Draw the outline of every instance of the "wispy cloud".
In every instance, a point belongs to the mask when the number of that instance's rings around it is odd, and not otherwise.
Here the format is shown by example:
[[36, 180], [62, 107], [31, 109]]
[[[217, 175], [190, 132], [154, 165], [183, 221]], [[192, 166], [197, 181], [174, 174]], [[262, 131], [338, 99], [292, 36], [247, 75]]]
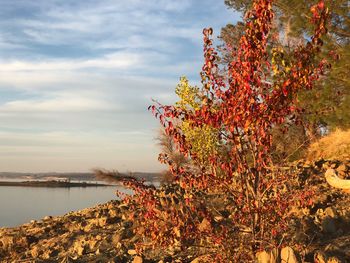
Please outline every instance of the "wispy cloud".
[[1, 2], [0, 18], [0, 137], [0, 170], [86, 170], [92, 167], [114, 168], [136, 170], [159, 170], [156, 158], [157, 153], [154, 138], [158, 123], [146, 110], [153, 97], [167, 104], [175, 100], [174, 89], [180, 76], [187, 75], [196, 83], [199, 79], [199, 73], [202, 61], [202, 49], [201, 32], [203, 27], [212, 26], [218, 32], [221, 27], [240, 16], [229, 14], [222, 1], [210, 0], [107, 0], [99, 1], [91, 0], [35, 1], [14, 0]]
[[[94, 167], [102, 167], [108, 169], [115, 169], [135, 171], [135, 167], [141, 167], [147, 171], [156, 171], [160, 169], [160, 165], [153, 161], [157, 158], [156, 148], [152, 139], [152, 134], [135, 131], [133, 132], [118, 132], [101, 134], [92, 132], [71, 133], [65, 132], [53, 132], [30, 134], [22, 132], [0, 133], [0, 166], [3, 171], [15, 171], [22, 172], [35, 171], [39, 172], [46, 171], [54, 171], [58, 172], [71, 171], [88, 171]], [[137, 158], [138, 166], [135, 165], [135, 153], [144, 158]]]
[[4, 113], [9, 112], [13, 113], [16, 112], [60, 112], [64, 111], [69, 112], [83, 111], [104, 110], [109, 110], [115, 107], [115, 105], [109, 105], [104, 102], [89, 98], [85, 98], [77, 97], [78, 98], [70, 97], [63, 97], [59, 98], [44, 100], [16, 100], [5, 103], [4, 105], [0, 107], [0, 111]]
[[64, 59], [66, 60], [58, 59], [49, 59], [45, 61], [40, 61], [34, 62], [22, 60], [13, 61], [5, 62], [0, 63], [0, 71], [68, 71], [81, 69], [96, 68], [102, 69], [109, 68], [115, 69], [124, 68], [135, 67], [142, 63], [142, 59], [139, 54], [129, 53], [113, 53], [94, 59]]

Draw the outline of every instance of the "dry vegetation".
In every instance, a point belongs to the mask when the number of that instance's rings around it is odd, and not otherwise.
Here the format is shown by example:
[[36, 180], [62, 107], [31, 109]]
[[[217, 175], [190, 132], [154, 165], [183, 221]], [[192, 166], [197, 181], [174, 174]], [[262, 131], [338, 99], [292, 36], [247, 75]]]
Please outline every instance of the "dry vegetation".
[[350, 129], [345, 131], [338, 129], [328, 135], [323, 137], [319, 140], [310, 145], [307, 155], [307, 160], [316, 160], [321, 158], [326, 159], [330, 159], [345, 160], [350, 158]]

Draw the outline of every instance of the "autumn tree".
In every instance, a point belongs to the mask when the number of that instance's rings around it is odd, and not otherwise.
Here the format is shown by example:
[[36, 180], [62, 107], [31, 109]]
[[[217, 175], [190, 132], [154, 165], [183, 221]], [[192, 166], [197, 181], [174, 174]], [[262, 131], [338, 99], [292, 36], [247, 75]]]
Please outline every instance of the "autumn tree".
[[[145, 186], [139, 182], [131, 181], [126, 184], [136, 192], [133, 197], [127, 196], [123, 201], [131, 208], [130, 219], [134, 218], [135, 232], [144, 237], [137, 247], [139, 252], [160, 246], [181, 249], [191, 246], [206, 247], [206, 253], [223, 262], [247, 262], [253, 260], [255, 252], [263, 248], [278, 246], [289, 239], [285, 235], [292, 215], [289, 211], [290, 205], [297, 203], [302, 205], [309, 200], [310, 192], [293, 184], [293, 174], [280, 170], [273, 165], [271, 153], [272, 145], [272, 131], [274, 126], [284, 124], [287, 117], [291, 121], [298, 121], [297, 115], [301, 110], [297, 105], [297, 95], [302, 90], [311, 90], [329, 64], [318, 58], [322, 42], [321, 37], [325, 34], [328, 9], [322, 0], [311, 8], [311, 21], [314, 26], [314, 30], [309, 42], [295, 46], [292, 50], [293, 54], [287, 64], [280, 59], [281, 51], [278, 46], [270, 46], [270, 38], [277, 37], [272, 33], [274, 13], [271, 0], [255, 0], [250, 10], [246, 13], [244, 21], [244, 31], [236, 47], [231, 49], [230, 59], [227, 71], [220, 71], [218, 61], [218, 53], [213, 46], [212, 29], [204, 29], [204, 63], [201, 74], [202, 82], [200, 89], [189, 85], [187, 79], [182, 79], [176, 91], [181, 99], [176, 105], [163, 105], [157, 102], [149, 108], [160, 121], [166, 133], [175, 145], [177, 150], [190, 160], [192, 167], [174, 162], [167, 152], [159, 154], [159, 160], [167, 165], [175, 180], [173, 185], [159, 190]], [[199, 141], [208, 146], [203, 149], [195, 143]]]
[[[317, 83], [313, 90], [301, 91], [298, 95], [299, 105], [304, 108], [303, 117], [304, 122], [308, 127], [312, 136], [320, 132], [319, 128], [322, 127], [332, 129], [336, 127], [345, 128], [350, 128], [350, 79], [349, 74], [350, 62], [350, 33], [349, 4], [347, 0], [335, 0], [328, 3], [331, 11], [330, 16], [330, 23], [328, 27], [329, 32], [323, 39], [323, 48], [321, 53], [321, 57], [326, 57], [332, 61], [332, 69], [327, 76]], [[313, 31], [312, 26], [308, 23], [309, 17], [309, 9], [318, 1], [280, 0], [276, 0], [274, 4], [274, 12], [276, 13], [273, 30], [282, 35], [279, 44], [284, 51], [283, 55], [286, 62], [293, 54], [290, 50], [297, 44], [307, 42]], [[234, 35], [239, 34], [240, 30], [236, 30], [235, 27], [240, 26], [241, 22], [236, 25], [229, 24], [221, 30], [221, 39], [230, 45], [237, 43], [237, 39]], [[246, 13], [252, 5], [252, 1], [248, 0], [225, 0], [225, 4], [230, 8], [242, 12], [242, 14]], [[223, 56], [228, 55], [224, 53]]]
[[[338, 127], [346, 129], [350, 127], [350, 83], [348, 71], [350, 59], [348, 1], [344, 0], [329, 1], [331, 22], [328, 27], [329, 32], [323, 39], [323, 46], [320, 57], [325, 57], [332, 62], [332, 70], [316, 84], [313, 90], [303, 90], [298, 93], [298, 105], [305, 110], [300, 113], [300, 121], [296, 126], [294, 122], [289, 122], [287, 117], [285, 125], [290, 125], [287, 132], [279, 126], [275, 126], [273, 133], [274, 140], [273, 151], [274, 162], [280, 163], [286, 160], [292, 161], [304, 157], [305, 151], [310, 143], [321, 135]], [[309, 22], [309, 9], [318, 1], [295, 1], [277, 0], [274, 4], [275, 17], [271, 31], [275, 34], [279, 34], [281, 38], [270, 38], [271, 46], [279, 46], [279, 57], [283, 63], [280, 68], [286, 66], [293, 55], [293, 49], [296, 45], [306, 43], [311, 37], [313, 29]], [[221, 49], [222, 62], [226, 62], [230, 52], [224, 48], [227, 44], [230, 48], [236, 45], [243, 23], [239, 22], [235, 25], [228, 24], [221, 31], [220, 38], [225, 45], [220, 45]], [[225, 0], [225, 4], [230, 8], [240, 12], [244, 15], [252, 5], [252, 0]]]

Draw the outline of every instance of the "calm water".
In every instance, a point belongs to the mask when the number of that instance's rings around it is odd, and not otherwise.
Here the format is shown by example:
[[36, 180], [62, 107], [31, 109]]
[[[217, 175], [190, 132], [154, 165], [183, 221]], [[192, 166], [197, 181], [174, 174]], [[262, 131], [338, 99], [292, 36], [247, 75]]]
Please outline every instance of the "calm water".
[[122, 190], [122, 188], [117, 186], [99, 187], [92, 187], [82, 188], [78, 187], [66, 188], [52, 188], [30, 187], [20, 187], [0, 186], [0, 227], [7, 227], [16, 226], [28, 222], [33, 219], [37, 220], [49, 215], [53, 216], [58, 215], [62, 215], [71, 211], [77, 210], [93, 206], [97, 204], [103, 203], [116, 198], [115, 191], [117, 190]]

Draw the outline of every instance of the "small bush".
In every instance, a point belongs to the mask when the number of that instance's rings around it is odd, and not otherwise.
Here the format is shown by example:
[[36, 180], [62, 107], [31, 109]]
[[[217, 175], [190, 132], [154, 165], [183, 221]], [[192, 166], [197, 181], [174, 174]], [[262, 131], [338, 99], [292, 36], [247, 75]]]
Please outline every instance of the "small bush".
[[252, 8], [245, 16], [245, 30], [236, 49], [232, 49], [232, 57], [227, 70], [222, 73], [218, 65], [218, 53], [213, 47], [212, 28], [204, 29], [204, 63], [201, 74], [202, 85], [199, 90], [189, 85], [186, 79], [182, 78], [176, 91], [183, 103], [172, 105], [163, 105], [156, 101], [149, 108], [162, 125], [166, 135], [161, 137], [160, 144], [164, 150], [159, 156], [159, 161], [168, 165], [170, 171], [174, 178], [174, 183], [160, 189], [150, 188], [137, 181], [126, 181], [125, 185], [134, 191], [134, 195], [124, 197], [123, 202], [128, 206], [135, 233], [142, 238], [135, 246], [138, 253], [146, 253], [150, 250], [165, 249], [182, 251], [190, 247], [206, 248], [205, 254], [211, 256], [213, 262], [253, 262], [257, 251], [279, 246], [289, 240], [286, 236], [292, 217], [289, 209], [295, 204], [302, 206], [308, 203], [313, 192], [306, 188], [295, 187], [293, 175], [275, 166], [273, 160], [273, 128], [279, 125], [285, 126], [290, 121], [297, 122], [300, 111], [296, 104], [296, 96], [300, 90], [312, 89], [314, 83], [328, 68], [328, 63], [323, 60], [319, 61], [317, 56], [323, 43], [321, 37], [325, 34], [328, 11], [322, 0], [311, 8], [312, 22], [316, 27], [310, 42], [295, 48], [289, 62], [284, 60], [283, 51], [278, 43], [272, 44], [274, 36], [272, 31], [274, 14], [271, 0], [255, 0]]

